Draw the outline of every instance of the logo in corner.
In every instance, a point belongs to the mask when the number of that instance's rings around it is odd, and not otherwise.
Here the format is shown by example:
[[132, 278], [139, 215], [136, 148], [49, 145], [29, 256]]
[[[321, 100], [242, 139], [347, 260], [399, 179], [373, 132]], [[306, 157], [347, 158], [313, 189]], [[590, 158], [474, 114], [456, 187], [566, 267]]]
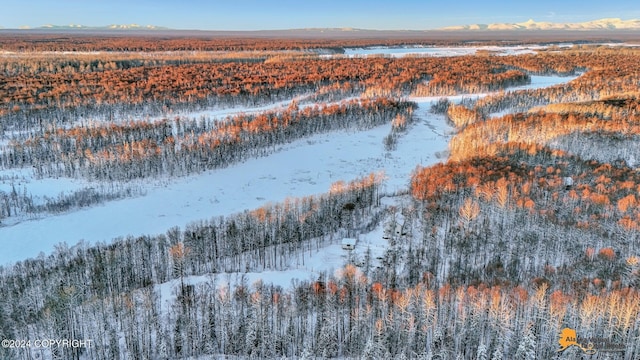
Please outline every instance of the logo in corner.
[[572, 346], [575, 346], [579, 348], [585, 353], [591, 355], [596, 353], [593, 343], [589, 343], [586, 347], [579, 343], [576, 330], [569, 328], [565, 328], [560, 331], [559, 337], [559, 341], [560, 348], [557, 352], [562, 352]]

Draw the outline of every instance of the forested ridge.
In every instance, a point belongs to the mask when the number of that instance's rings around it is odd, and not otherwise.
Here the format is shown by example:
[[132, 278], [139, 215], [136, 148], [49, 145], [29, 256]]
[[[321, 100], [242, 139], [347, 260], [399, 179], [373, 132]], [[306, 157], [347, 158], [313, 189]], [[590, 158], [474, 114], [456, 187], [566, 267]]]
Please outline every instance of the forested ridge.
[[[202, 39], [150, 41], [146, 39], [46, 39], [42, 43], [2, 38], [4, 49], [38, 53], [30, 58], [19, 53], [0, 58], [1, 117], [0, 170], [31, 169], [37, 178], [66, 177], [100, 182], [104, 188], [87, 188], [37, 205], [18, 187], [7, 193], [0, 191], [0, 218], [62, 212], [130, 196], [144, 196], [144, 189], [128, 186], [136, 179], [146, 181], [198, 174], [274, 153], [282, 145], [321, 133], [361, 131], [390, 123], [391, 130], [381, 146], [388, 154], [397, 148], [417, 121], [415, 97], [489, 93], [483, 97], [433, 101], [432, 113], [445, 118], [456, 129], [450, 140], [448, 158], [430, 167], [417, 166], [403, 191], [385, 192], [385, 174], [373, 173], [355, 180], [335, 182], [324, 194], [285, 199], [239, 213], [201, 220], [157, 235], [125, 236], [106, 243], [60, 244], [53, 253], [0, 267], [0, 339], [68, 338], [93, 340], [91, 348], [0, 348], [2, 359], [195, 359], [224, 356], [241, 358], [490, 359], [637, 359], [640, 355], [640, 173], [637, 166], [640, 73], [637, 69], [640, 53], [635, 49], [582, 46], [514, 56], [406, 57], [321, 57], [301, 50], [352, 45], [351, 41], [336, 42], [291, 40], [253, 45], [246, 39], [211, 42]], [[385, 243], [384, 254], [348, 256], [341, 268], [319, 272], [317, 279], [296, 279], [284, 287], [265, 281], [249, 282], [243, 274], [295, 270], [295, 265], [310, 261], [322, 248], [338, 245], [343, 237], [380, 233]], [[619, 346], [614, 353], [601, 348], [589, 356], [576, 345], [559, 352], [559, 331], [574, 328], [581, 339], [598, 338]], [[242, 104], [267, 104], [284, 100], [287, 107], [221, 117], [184, 115], [190, 111]], [[508, 91], [513, 86], [528, 84], [534, 75], [580, 75], [565, 85], [539, 89]], [[114, 53], [61, 53], [69, 50], [98, 51], [108, 48]], [[229, 54], [212, 53], [221, 49], [237, 51]]]

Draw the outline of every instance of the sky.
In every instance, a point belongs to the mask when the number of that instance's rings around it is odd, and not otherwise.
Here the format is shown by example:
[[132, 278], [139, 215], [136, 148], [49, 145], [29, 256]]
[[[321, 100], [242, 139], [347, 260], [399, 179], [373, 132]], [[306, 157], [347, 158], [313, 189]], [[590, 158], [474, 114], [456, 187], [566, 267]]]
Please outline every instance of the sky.
[[89, 26], [101, 26], [113, 24], [130, 24], [162, 26], [177, 29], [208, 30], [262, 30], [308, 28], [354, 28], [388, 30], [418, 30], [433, 29], [449, 26], [482, 23], [508, 23], [523, 22], [529, 20], [559, 22], [579, 22], [605, 18], [620, 18], [624, 20], [640, 18], [640, 7], [629, 0], [538, 0], [534, 1], [428, 0], [399, 0], [393, 1], [371, 0], [294, 0], [138, 0], [3, 0], [0, 12], [0, 28], [38, 27], [47, 24], [62, 25], [77, 24]]

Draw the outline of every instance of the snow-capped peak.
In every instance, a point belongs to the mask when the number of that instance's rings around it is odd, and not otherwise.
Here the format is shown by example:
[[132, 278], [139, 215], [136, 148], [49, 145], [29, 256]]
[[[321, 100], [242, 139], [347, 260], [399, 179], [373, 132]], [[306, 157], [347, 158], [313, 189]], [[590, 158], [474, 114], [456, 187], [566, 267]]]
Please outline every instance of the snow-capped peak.
[[442, 28], [441, 30], [600, 30], [605, 29], [609, 30], [624, 29], [640, 29], [640, 19], [623, 20], [619, 18], [604, 18], [591, 21], [575, 23], [564, 23], [540, 22], [530, 19], [524, 22], [514, 23], [471, 24], [469, 25], [454, 26]]

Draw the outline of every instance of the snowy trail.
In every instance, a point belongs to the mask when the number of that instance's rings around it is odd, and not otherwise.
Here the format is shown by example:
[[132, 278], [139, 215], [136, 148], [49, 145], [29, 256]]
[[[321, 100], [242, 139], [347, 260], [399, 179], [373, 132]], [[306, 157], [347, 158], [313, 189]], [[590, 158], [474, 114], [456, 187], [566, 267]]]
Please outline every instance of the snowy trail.
[[[288, 197], [298, 197], [327, 192], [332, 183], [339, 180], [348, 181], [375, 171], [384, 171], [388, 177], [384, 189], [389, 192], [406, 188], [412, 171], [419, 165], [426, 166], [441, 161], [436, 155], [448, 149], [448, 135], [452, 130], [441, 116], [429, 113], [430, 104], [440, 98], [411, 98], [420, 105], [416, 112], [417, 121], [399, 138], [396, 151], [386, 152], [382, 141], [392, 126], [388, 124], [365, 131], [333, 132], [295, 141], [279, 147], [278, 151], [266, 157], [251, 159], [236, 165], [187, 177], [144, 185], [147, 191], [145, 196], [119, 200], [64, 214], [26, 221], [10, 226], [0, 227], [0, 265], [52, 252], [57, 244], [63, 242], [73, 245], [83, 240], [89, 243], [108, 242], [119, 236], [163, 233], [173, 226], [183, 227], [190, 222], [259, 207], [268, 202], [278, 202]], [[573, 78], [543, 77], [532, 77], [530, 88], [548, 86], [569, 81]], [[59, 189], [51, 189], [52, 194], [60, 193]], [[463, 96], [450, 97], [454, 102]]]

